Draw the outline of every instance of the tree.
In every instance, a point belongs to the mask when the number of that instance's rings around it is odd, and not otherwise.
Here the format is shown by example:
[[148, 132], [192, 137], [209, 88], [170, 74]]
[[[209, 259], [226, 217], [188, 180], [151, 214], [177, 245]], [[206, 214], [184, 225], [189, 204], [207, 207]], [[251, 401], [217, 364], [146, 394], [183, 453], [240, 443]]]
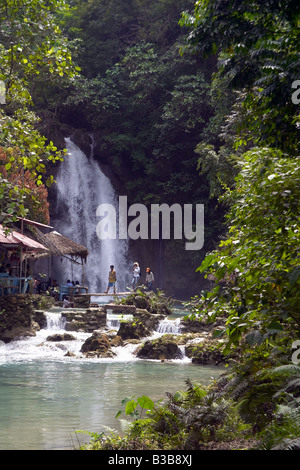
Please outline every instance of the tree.
[[[197, 145], [197, 151], [200, 156], [199, 167], [210, 176], [210, 181], [214, 183], [219, 167], [226, 171], [228, 162], [233, 160], [237, 176], [220, 200], [228, 206], [227, 224], [229, 232], [217, 249], [207, 255], [198, 270], [217, 282], [212, 292], [203, 292], [195, 311], [213, 321], [219, 316], [226, 316], [226, 326], [219, 331], [228, 335], [227, 349], [240, 344], [245, 335], [252, 345], [282, 331], [300, 327], [299, 296], [299, 164], [299, 110], [292, 101], [291, 86], [298, 74], [299, 50], [299, 7], [289, 1], [283, 3], [273, 0], [265, 2], [237, 0], [201, 0], [196, 2], [193, 14], [185, 12], [180, 23], [190, 29], [184, 51], [202, 55], [217, 55], [218, 70], [213, 78], [211, 90], [214, 99], [225, 92], [225, 97], [221, 98], [217, 117], [221, 117], [222, 123], [218, 141]], [[212, 122], [212, 129], [217, 129], [216, 123]]]
[[148, 43], [160, 45], [161, 50], [165, 50], [173, 43], [182, 32], [178, 24], [178, 20], [182, 9], [193, 5], [193, 0], [159, 0], [155, 2], [151, 0], [71, 0], [72, 14], [66, 22], [66, 27], [69, 39], [80, 41], [79, 56], [79, 61], [84, 76], [88, 78], [94, 78], [98, 75], [103, 76], [108, 69], [122, 60], [127, 49], [140, 43]]
[[186, 45], [187, 51], [203, 55], [215, 54], [218, 58], [218, 71], [217, 78], [221, 78], [232, 89], [238, 91], [236, 106], [229, 115], [229, 127], [238, 134], [237, 145], [266, 145], [280, 148], [285, 152], [296, 155], [299, 150], [299, 110], [292, 102], [292, 84], [298, 77], [299, 51], [299, 6], [289, 0], [285, 2], [270, 0], [266, 2], [254, 1], [250, 3], [245, 0], [212, 0], [196, 2], [193, 14], [184, 13], [180, 23], [190, 29]]
[[[47, 173], [47, 163], [62, 159], [62, 153], [57, 151], [56, 147], [38, 132], [37, 127], [39, 119], [34, 112], [33, 91], [39, 79], [52, 81], [52, 77], [73, 77], [76, 73], [66, 41], [58, 25], [58, 15], [66, 11], [68, 7], [64, 0], [53, 0], [49, 1], [37, 0], [29, 2], [22, 0], [0, 0], [0, 7], [0, 80], [6, 84], [6, 103], [0, 107], [0, 142], [3, 152], [10, 156], [4, 167], [8, 172], [12, 165], [25, 172], [29, 171], [37, 186], [43, 185], [42, 175], [46, 175], [46, 182], [49, 186], [53, 182], [53, 177]], [[18, 184], [12, 185], [1, 173], [1, 221], [5, 223], [12, 218], [7, 219], [6, 214], [14, 217], [19, 215], [24, 216], [28, 210], [24, 205], [24, 189]], [[16, 198], [16, 203], [11, 206], [11, 197]]]
[[[22, 162], [20, 167], [18, 166], [19, 156], [17, 152], [14, 153], [13, 149], [7, 149], [6, 152], [0, 148], [0, 173], [9, 186], [5, 190], [12, 190], [12, 191], [9, 197], [10, 201], [9, 206], [5, 209], [9, 216], [7, 222], [11, 221], [10, 215], [13, 215], [14, 211], [13, 209], [20, 211], [20, 215], [25, 215], [26, 211], [29, 217], [35, 221], [48, 224], [50, 220], [49, 215], [49, 211], [48, 192], [46, 187], [41, 181], [42, 176], [39, 174], [37, 181], [29, 170], [24, 171], [24, 168]], [[6, 185], [2, 184], [2, 188], [3, 192]], [[18, 203], [18, 196], [20, 200]], [[13, 197], [13, 191], [15, 194]]]
[[239, 344], [242, 335], [251, 331], [260, 331], [260, 337], [282, 331], [284, 327], [300, 327], [300, 306], [299, 225], [299, 194], [300, 172], [299, 159], [289, 159], [279, 151], [257, 148], [246, 153], [236, 180], [236, 189], [227, 192], [224, 198], [229, 197], [231, 206], [228, 213], [229, 227], [228, 237], [220, 244], [219, 249], [209, 254], [198, 270], [214, 276], [216, 285], [211, 293], [204, 293], [201, 299], [204, 306], [203, 313], [208, 314], [211, 320], [225, 313], [227, 319], [224, 331], [229, 335], [228, 347]]

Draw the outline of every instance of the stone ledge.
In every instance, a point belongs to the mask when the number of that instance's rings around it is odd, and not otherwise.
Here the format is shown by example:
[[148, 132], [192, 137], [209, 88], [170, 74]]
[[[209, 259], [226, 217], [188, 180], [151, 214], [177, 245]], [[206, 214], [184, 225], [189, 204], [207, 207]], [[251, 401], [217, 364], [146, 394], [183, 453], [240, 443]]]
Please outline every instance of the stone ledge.
[[107, 313], [107, 310], [111, 310], [113, 312], [111, 313], [124, 314], [133, 314], [137, 311], [136, 306], [132, 305], [112, 304], [108, 304], [104, 305], [101, 305], [101, 306]]
[[2, 310], [0, 326], [0, 341], [9, 342], [20, 337], [27, 336], [35, 336], [37, 330], [44, 325], [44, 320], [41, 314], [41, 309], [51, 308], [54, 303], [54, 299], [51, 297], [35, 294], [13, 294], [9, 295], [1, 296], [1, 303], [0, 312]]

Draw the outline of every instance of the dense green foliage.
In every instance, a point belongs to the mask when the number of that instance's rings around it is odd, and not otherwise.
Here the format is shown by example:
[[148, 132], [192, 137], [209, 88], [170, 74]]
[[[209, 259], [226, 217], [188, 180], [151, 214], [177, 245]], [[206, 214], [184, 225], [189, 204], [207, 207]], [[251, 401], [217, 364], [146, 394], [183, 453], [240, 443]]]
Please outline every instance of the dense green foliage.
[[[97, 137], [96, 157], [110, 165], [131, 202], [156, 203], [205, 203], [205, 246], [210, 251], [199, 268], [214, 284], [214, 288], [193, 299], [194, 318], [200, 316], [212, 321], [222, 316], [226, 325], [215, 332], [225, 338], [225, 352], [236, 346], [245, 354], [225, 386], [209, 391], [190, 384], [187, 394], [181, 392], [164, 405], [153, 407], [149, 418], [136, 421], [125, 438], [95, 439], [95, 448], [198, 448], [212, 440], [225, 440], [230, 430], [243, 437], [249, 426], [262, 440], [262, 448], [272, 448], [283, 439], [296, 439], [299, 434], [299, 367], [290, 363], [292, 342], [298, 339], [300, 330], [299, 193], [299, 106], [292, 101], [292, 83], [299, 78], [299, 5], [291, 1], [193, 0], [71, 0], [68, 5], [62, 0], [0, 1], [0, 78], [6, 85], [6, 105], [0, 105], [0, 205], [2, 222], [31, 211], [35, 218], [41, 215], [45, 193], [39, 195], [33, 190], [52, 180], [47, 164], [63, 157], [49, 138], [62, 123], [94, 132]], [[175, 242], [170, 257], [183, 264]], [[129, 400], [133, 413], [141, 401]], [[33, 181], [24, 186], [25, 171]], [[204, 253], [196, 253], [192, 255], [201, 262]], [[223, 219], [224, 207], [227, 211], [226, 225]], [[74, 67], [71, 55], [80, 67]], [[215, 246], [221, 234], [223, 239]]]
[[[28, 170], [34, 183], [38, 186], [42, 186], [47, 164], [61, 158], [61, 152], [38, 131], [38, 116], [34, 111], [34, 96], [38, 88], [44, 85], [47, 80], [51, 83], [65, 76], [70, 78], [75, 72], [71, 57], [66, 40], [62, 34], [57, 21], [57, 15], [67, 9], [67, 4], [62, 0], [45, 1], [39, 0], [28, 2], [22, 0], [14, 1], [0, 1], [0, 79], [5, 85], [5, 103], [0, 106], [0, 142], [1, 162], [5, 167], [5, 174], [1, 169], [0, 178], [0, 197], [1, 223], [11, 221], [11, 217], [23, 216], [29, 213], [28, 200], [33, 207], [38, 208], [42, 204], [35, 196], [31, 197], [32, 185], [22, 184], [22, 174]], [[45, 181], [49, 186], [54, 179], [48, 174]], [[41, 213], [44, 209], [40, 207]]]
[[250, 3], [245, 0], [197, 1], [193, 12], [182, 14], [181, 24], [190, 28], [186, 46], [189, 51], [203, 55], [217, 54], [218, 60], [218, 75], [222, 88], [227, 87], [237, 91], [238, 97], [234, 108], [226, 110], [229, 116], [228, 127], [233, 129], [237, 134], [237, 141], [253, 146], [258, 144], [272, 146], [295, 155], [299, 150], [299, 131], [297, 127], [299, 120], [299, 110], [291, 101], [292, 83], [299, 78], [299, 6], [290, 0], [283, 2], [271, 0], [265, 2], [255, 1]]
[[[299, 444], [300, 417], [297, 402], [292, 396], [299, 387], [299, 366], [287, 366], [275, 367], [254, 373], [250, 366], [238, 378], [230, 377], [221, 383], [206, 387], [186, 380], [187, 391], [177, 391], [174, 395], [168, 394], [166, 400], [154, 403], [147, 397], [125, 398], [122, 403], [126, 414], [132, 420], [127, 422], [127, 433], [122, 437], [113, 431], [109, 433], [92, 433], [91, 441], [85, 448], [96, 450], [183, 450], [230, 449], [234, 450], [253, 449], [267, 450], [280, 449], [296, 449]], [[258, 362], [252, 362], [252, 367], [257, 367]], [[297, 385], [295, 379], [290, 379], [297, 374]], [[121, 410], [116, 417], [120, 416]]]
[[[161, 42], [163, 31], [159, 31], [162, 15], [167, 12], [167, 17], [175, 28], [180, 12], [180, 5], [175, 6], [176, 2], [158, 2], [157, 6], [146, 5], [147, 2], [122, 2], [115, 0], [111, 2], [102, 2], [104, 8], [99, 8], [99, 2], [90, 2], [87, 9], [83, 12], [84, 2], [79, 9], [79, 22], [83, 31], [78, 33], [82, 38], [85, 55], [82, 59], [83, 76], [74, 84], [75, 88], [67, 100], [68, 105], [80, 106], [80, 116], [84, 118], [85, 124], [101, 131], [100, 141], [101, 153], [112, 159], [115, 164], [128, 168], [138, 178], [132, 189], [139, 192], [139, 198], [143, 195], [145, 183], [149, 193], [150, 184], [146, 181], [150, 177], [154, 187], [163, 167], [164, 177], [169, 177], [176, 162], [186, 161], [185, 168], [193, 157], [193, 143], [209, 117], [210, 111], [206, 95], [208, 86], [204, 70], [198, 67], [195, 59], [183, 59], [179, 57], [180, 36], [177, 31], [169, 35], [167, 30], [164, 34], [165, 40]], [[151, 10], [154, 20], [150, 24], [145, 23]], [[178, 184], [170, 191], [173, 195], [180, 189]], [[168, 160], [168, 175], [163, 164], [164, 159]], [[155, 187], [148, 198], [156, 196]], [[160, 181], [159, 189], [166, 192]], [[113, 37], [113, 45], [110, 45], [109, 37]], [[133, 29], [134, 23], [135, 33], [127, 33]], [[90, 55], [94, 60], [89, 60], [87, 65], [87, 59]], [[157, 13], [158, 5], [162, 11]], [[101, 53], [101, 59], [96, 55]], [[144, 27], [150, 31], [143, 31]]]
[[227, 316], [227, 324], [225, 329], [229, 337], [229, 343], [238, 344], [243, 333], [256, 330], [263, 335], [273, 334], [285, 328], [296, 328], [299, 332], [300, 322], [300, 311], [299, 282], [300, 278], [299, 257], [299, 195], [300, 169], [298, 159], [290, 159], [283, 156], [281, 152], [266, 148], [262, 148], [246, 152], [235, 190], [228, 192], [224, 197], [229, 198], [231, 204], [228, 216], [230, 228], [228, 237], [220, 245], [220, 249], [207, 256], [200, 269], [212, 273], [216, 282], [216, 287], [212, 292], [203, 294], [204, 309], [201, 309], [201, 314], [208, 314], [212, 322], [219, 314]]
[[213, 292], [203, 293], [196, 310], [214, 320], [219, 314], [229, 316], [225, 330], [229, 338], [228, 347], [238, 344], [245, 333], [258, 330], [261, 337], [293, 327], [299, 331], [299, 179], [298, 135], [299, 110], [291, 98], [291, 89], [299, 60], [299, 10], [289, 2], [282, 4], [278, 2], [251, 2], [237, 1], [219, 2], [213, 0], [209, 2], [197, 2], [193, 15], [184, 13], [182, 23], [192, 28], [187, 39], [187, 50], [204, 54], [218, 54], [218, 71], [215, 76], [213, 86], [220, 85], [222, 90], [226, 87], [236, 92], [236, 98], [227, 109], [228, 121], [224, 127], [225, 145], [233, 153], [238, 149], [235, 158], [239, 172], [233, 187], [227, 190], [222, 198], [228, 205], [228, 235], [215, 252], [208, 255], [200, 267], [200, 271], [210, 273], [217, 284]]
[[71, 17], [66, 19], [66, 29], [70, 38], [79, 44], [77, 51], [77, 59], [82, 71], [65, 93], [65, 99], [59, 109], [60, 119], [77, 127], [86, 128], [94, 132], [96, 141], [95, 156], [104, 163], [108, 163], [121, 182], [121, 190], [128, 196], [129, 202], [156, 203], [204, 203], [206, 215], [206, 237], [207, 249], [213, 248], [215, 240], [223, 229], [222, 220], [223, 212], [215, 197], [221, 187], [220, 180], [216, 178], [217, 189], [215, 193], [211, 192], [208, 173], [198, 167], [198, 155], [195, 150], [198, 143], [206, 140], [207, 133], [215, 142], [214, 133], [208, 128], [215, 113], [215, 104], [210, 94], [211, 73], [215, 71], [215, 59], [204, 60], [187, 55], [181, 56], [179, 51], [183, 44], [186, 31], [178, 23], [182, 10], [188, 6], [192, 8], [194, 1], [181, 1], [167, 0], [156, 2], [134, 0], [125, 3], [119, 0], [107, 1], [94, 0], [89, 2], [77, 1], [71, 2], [75, 9]]
[[[129, 428], [129, 432], [125, 437], [121, 437], [112, 432], [111, 434], [94, 434], [89, 448], [94, 450], [129, 449], [147, 450], [160, 449], [196, 450], [218, 437], [224, 435], [229, 442], [233, 435], [241, 437], [247, 435], [247, 425], [243, 424], [235, 411], [231, 401], [224, 398], [213, 391], [187, 381], [187, 391], [178, 391], [175, 395], [167, 394], [168, 400], [164, 403], [154, 403], [146, 397], [141, 397], [136, 400], [124, 399], [122, 403], [125, 408], [125, 413], [135, 419]], [[142, 403], [142, 410], [147, 410], [146, 416], [141, 417], [135, 413], [137, 402]], [[116, 417], [120, 416], [120, 411]]]
[[[193, 299], [194, 318], [201, 316], [213, 322], [221, 316], [226, 325], [215, 330], [216, 335], [226, 335], [225, 352], [234, 346], [244, 353], [225, 388], [221, 387], [221, 396], [207, 397], [207, 402], [201, 397], [197, 403], [197, 410], [190, 401], [186, 410], [182, 402], [174, 414], [174, 396], [168, 405], [158, 408], [148, 420], [141, 420], [132, 426], [124, 439], [115, 436], [95, 442], [95, 448], [198, 448], [211, 440], [226, 440], [218, 434], [219, 427], [230, 422], [226, 409], [231, 409], [241, 421], [236, 432], [248, 423], [263, 449], [273, 448], [277, 445], [297, 447], [299, 432], [299, 366], [291, 364], [291, 351], [300, 329], [299, 264], [299, 109], [292, 100], [292, 84], [298, 78], [299, 50], [299, 7], [289, 1], [247, 2], [243, 0], [200, 0], [195, 3], [194, 10], [182, 14], [181, 25], [189, 29], [184, 46], [181, 40], [182, 61], [191, 60], [191, 54], [204, 59], [215, 57], [217, 65], [210, 84], [207, 80], [204, 101], [209, 98], [211, 113], [198, 136], [195, 148], [200, 174], [205, 175], [211, 197], [221, 196], [219, 201], [228, 207], [227, 220], [228, 234], [215, 250], [207, 255], [200, 268], [215, 284], [215, 288]], [[178, 108], [173, 100], [164, 106], [162, 128], [169, 131], [163, 136], [169, 139], [172, 124], [179, 123], [181, 115], [185, 126], [197, 119], [197, 114], [180, 92], [185, 79], [180, 76], [180, 88], [177, 83], [171, 94], [172, 98], [179, 97]], [[228, 404], [232, 397], [236, 400], [236, 406]], [[134, 68], [135, 76], [140, 77], [140, 70]], [[173, 160], [176, 153], [172, 152], [169, 157]], [[195, 70], [201, 70], [200, 61]]]

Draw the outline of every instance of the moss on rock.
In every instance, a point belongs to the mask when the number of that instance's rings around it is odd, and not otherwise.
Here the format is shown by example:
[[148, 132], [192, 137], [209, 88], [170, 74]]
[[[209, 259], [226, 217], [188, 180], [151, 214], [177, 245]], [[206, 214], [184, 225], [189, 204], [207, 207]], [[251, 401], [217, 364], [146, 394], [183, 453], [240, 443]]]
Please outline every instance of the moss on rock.
[[172, 335], [163, 335], [165, 336], [152, 340], [147, 340], [137, 351], [137, 357], [147, 359], [163, 360], [178, 359], [182, 358], [183, 354], [177, 343], [177, 339]]

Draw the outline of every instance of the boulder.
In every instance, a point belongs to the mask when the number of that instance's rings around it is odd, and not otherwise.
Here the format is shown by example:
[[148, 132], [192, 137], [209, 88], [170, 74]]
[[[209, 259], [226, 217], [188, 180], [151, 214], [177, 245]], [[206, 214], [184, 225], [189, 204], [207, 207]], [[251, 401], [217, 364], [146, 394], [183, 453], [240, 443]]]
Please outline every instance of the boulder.
[[36, 335], [36, 331], [32, 328], [29, 325], [29, 327], [17, 325], [17, 326], [3, 332], [2, 333], [0, 339], [2, 341], [5, 343], [8, 343], [15, 340], [19, 340], [20, 338], [27, 337], [33, 337]]
[[154, 340], [148, 340], [138, 349], [137, 353], [137, 357], [145, 359], [154, 359], [158, 360], [173, 359], [181, 359], [183, 356], [181, 349], [179, 348], [175, 338], [171, 335], [164, 335], [164, 336]]
[[112, 339], [111, 340], [111, 346], [117, 347], [122, 346], [124, 346], [124, 343], [122, 338], [118, 335], [114, 335]]
[[114, 357], [114, 353], [111, 350], [111, 343], [107, 335], [103, 333], [97, 332], [99, 331], [94, 331], [91, 337], [88, 338], [84, 343], [81, 348], [81, 352], [90, 357]]
[[193, 363], [204, 365], [219, 365], [225, 363], [227, 358], [222, 353], [220, 348], [220, 344], [218, 341], [208, 340], [202, 342], [185, 345], [185, 355], [191, 359]]
[[143, 323], [145, 327], [146, 327], [150, 330], [155, 330], [159, 323], [159, 322], [165, 318], [165, 315], [161, 314], [155, 314], [151, 313], [145, 309], [139, 308], [137, 308], [135, 313], [134, 314], [134, 318]]
[[132, 320], [134, 321], [122, 322], [121, 321], [120, 326], [117, 335], [121, 337], [123, 339], [121, 340], [134, 339], [138, 339], [143, 338], [150, 335], [150, 331], [142, 322], [137, 320]]
[[31, 336], [35, 336], [36, 332], [45, 325], [45, 317], [41, 314], [41, 309], [51, 308], [55, 301], [51, 297], [34, 294], [35, 295], [21, 294], [1, 295], [1, 305], [0, 310], [1, 314], [0, 323], [0, 339], [6, 343], [17, 339], [21, 337]]
[[80, 331], [84, 332], [85, 330], [85, 322], [83, 321], [77, 321], [74, 319], [71, 321], [66, 323], [65, 326], [66, 331]]
[[59, 334], [61, 333], [58, 333], [51, 335], [46, 338], [47, 341], [59, 342], [60, 341], [71, 341], [76, 339], [74, 336], [67, 333]]
[[72, 134], [71, 136], [71, 140], [85, 153], [85, 155], [89, 156], [91, 152], [91, 146], [92, 142], [91, 138], [86, 130], [87, 129], [75, 129]]

